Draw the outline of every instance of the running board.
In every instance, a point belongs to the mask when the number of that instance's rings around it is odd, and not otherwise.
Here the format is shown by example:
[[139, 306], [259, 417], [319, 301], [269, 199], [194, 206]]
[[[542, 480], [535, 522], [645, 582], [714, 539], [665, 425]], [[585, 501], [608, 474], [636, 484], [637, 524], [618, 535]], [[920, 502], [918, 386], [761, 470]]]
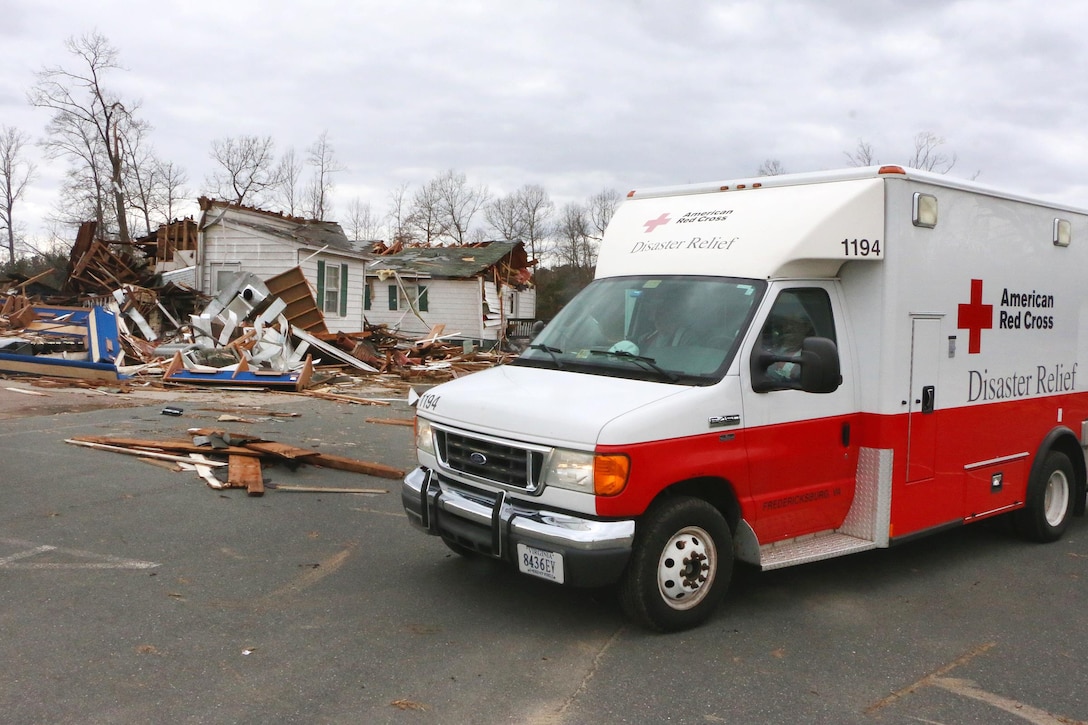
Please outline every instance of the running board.
[[770, 570], [847, 555], [877, 548], [877, 542], [835, 532], [825, 532], [760, 546], [759, 551], [759, 564], [762, 570]]

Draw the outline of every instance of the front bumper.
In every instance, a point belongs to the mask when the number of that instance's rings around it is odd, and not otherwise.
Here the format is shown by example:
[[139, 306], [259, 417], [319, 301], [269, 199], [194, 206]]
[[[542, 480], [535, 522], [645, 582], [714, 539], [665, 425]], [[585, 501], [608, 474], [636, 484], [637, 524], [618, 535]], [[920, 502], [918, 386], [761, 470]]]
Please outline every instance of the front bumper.
[[516, 563], [517, 543], [563, 555], [566, 574], [564, 583], [575, 586], [601, 586], [615, 582], [623, 571], [631, 552], [635, 529], [634, 520], [604, 521], [527, 507], [524, 503], [509, 500], [504, 492], [494, 493], [443, 486], [435, 472], [425, 467], [417, 467], [405, 477], [402, 488], [402, 503], [411, 523], [421, 530], [482, 554]]

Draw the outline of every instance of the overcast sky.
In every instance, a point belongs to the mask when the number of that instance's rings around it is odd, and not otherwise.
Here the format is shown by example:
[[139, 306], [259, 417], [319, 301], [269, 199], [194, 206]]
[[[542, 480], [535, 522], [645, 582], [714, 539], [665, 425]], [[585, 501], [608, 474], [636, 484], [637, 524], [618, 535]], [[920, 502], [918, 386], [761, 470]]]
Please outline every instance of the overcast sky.
[[[271, 135], [278, 153], [294, 148], [299, 159], [324, 130], [344, 170], [334, 177], [334, 219], [356, 197], [384, 214], [391, 191], [405, 182], [415, 189], [449, 168], [467, 175], [469, 183], [501, 196], [527, 183], [541, 184], [559, 206], [599, 192], [752, 176], [766, 159], [776, 159], [790, 173], [843, 167], [860, 138], [872, 145], [880, 162], [904, 162], [912, 155], [914, 134], [927, 130], [946, 140], [940, 151], [957, 158], [951, 173], [995, 187], [1078, 206], [1088, 206], [1088, 4], [1081, 0], [395, 0], [215, 0], [0, 0], [0, 122], [40, 139], [50, 115], [27, 104], [26, 94], [43, 66], [80, 67], [64, 47], [65, 38], [99, 31], [119, 50], [124, 71], [111, 71], [104, 85], [124, 99], [141, 101], [139, 116], [154, 126], [150, 138], [158, 155], [186, 169], [192, 199], [205, 192], [213, 139]], [[56, 186], [65, 165], [41, 159], [34, 147], [39, 179], [16, 212], [31, 235], [45, 234], [43, 218], [57, 205]]]

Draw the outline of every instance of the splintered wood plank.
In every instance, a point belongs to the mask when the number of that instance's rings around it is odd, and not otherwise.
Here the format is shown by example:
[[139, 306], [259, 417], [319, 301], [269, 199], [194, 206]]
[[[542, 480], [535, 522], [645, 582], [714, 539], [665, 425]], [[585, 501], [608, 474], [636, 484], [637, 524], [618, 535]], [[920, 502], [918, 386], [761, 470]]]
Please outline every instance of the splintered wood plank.
[[[404, 478], [405, 470], [378, 463], [370, 462], [324, 453], [314, 450], [271, 441], [257, 440], [245, 440], [242, 444], [244, 448], [291, 460], [298, 460], [306, 464], [389, 478]], [[229, 436], [232, 441], [242, 439], [246, 437], [219, 430], [204, 428], [192, 428], [187, 431], [194, 435], [210, 435]]]
[[[133, 456], [155, 458], [162, 460], [192, 462], [189, 458], [140, 449], [122, 447], [72, 439], [66, 439], [65, 442], [70, 444], [102, 450], [106, 450], [114, 452]], [[226, 466], [226, 463], [211, 461], [206, 461], [202, 464], [209, 467]]]
[[405, 476], [404, 470], [378, 463], [363, 461], [325, 453], [315, 453], [304, 460], [308, 464], [333, 469], [366, 474], [386, 478], [399, 479]]
[[318, 455], [316, 451], [276, 442], [268, 441], [246, 441], [244, 447], [251, 450], [281, 458], [293, 460], [301, 459], [308, 463], [313, 456]]
[[260, 496], [264, 494], [263, 478], [260, 459], [249, 456], [231, 455], [228, 459], [228, 483], [230, 487], [246, 488], [249, 496]]
[[189, 453], [209, 453], [225, 455], [237, 455], [255, 457], [259, 457], [262, 453], [238, 446], [231, 446], [217, 449], [206, 446], [195, 445], [191, 441], [181, 440], [161, 440], [87, 435], [73, 437], [73, 441], [95, 443], [128, 448], [161, 451], [169, 451]]

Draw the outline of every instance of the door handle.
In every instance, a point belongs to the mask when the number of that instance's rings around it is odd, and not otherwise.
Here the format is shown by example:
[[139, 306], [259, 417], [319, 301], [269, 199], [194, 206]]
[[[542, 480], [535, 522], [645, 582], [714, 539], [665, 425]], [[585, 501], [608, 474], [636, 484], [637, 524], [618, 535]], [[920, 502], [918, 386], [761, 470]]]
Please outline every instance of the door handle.
[[921, 412], [924, 414], [928, 414], [933, 412], [935, 408], [935, 386], [925, 386], [922, 390]]

